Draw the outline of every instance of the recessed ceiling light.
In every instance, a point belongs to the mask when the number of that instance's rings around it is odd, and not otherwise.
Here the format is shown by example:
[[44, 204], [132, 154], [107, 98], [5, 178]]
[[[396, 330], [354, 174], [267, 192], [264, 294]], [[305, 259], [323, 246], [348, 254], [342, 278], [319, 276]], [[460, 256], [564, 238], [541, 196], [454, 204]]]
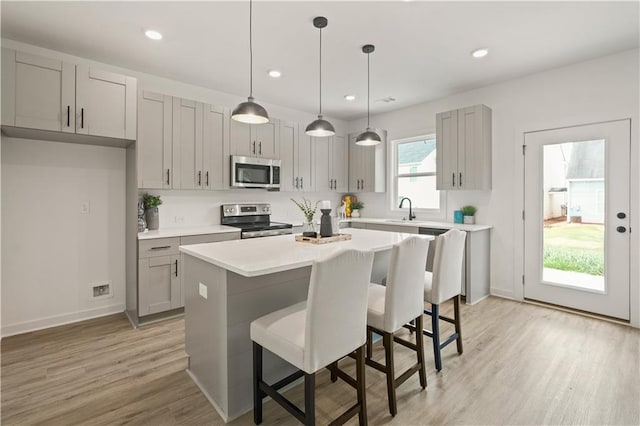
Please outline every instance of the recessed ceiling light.
[[268, 73], [269, 76], [273, 78], [277, 78], [281, 77], [282, 73], [280, 71], [276, 70], [270, 70]]
[[480, 48], [471, 52], [471, 55], [475, 58], [480, 58], [485, 57], [488, 53], [489, 52], [487, 48]]
[[344, 99], [348, 101], [352, 101], [356, 99], [355, 95], [346, 95], [345, 94]]
[[145, 30], [145, 34], [149, 39], [156, 40], [160, 40], [162, 39], [162, 35], [160, 32], [153, 30], [147, 30], [146, 32]]

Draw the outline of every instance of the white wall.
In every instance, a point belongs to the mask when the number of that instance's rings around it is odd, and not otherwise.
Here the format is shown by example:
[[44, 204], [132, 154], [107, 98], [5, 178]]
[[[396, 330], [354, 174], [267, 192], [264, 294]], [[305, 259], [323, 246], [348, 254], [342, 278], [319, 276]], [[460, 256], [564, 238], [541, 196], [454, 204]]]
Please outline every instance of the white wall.
[[[123, 311], [125, 283], [124, 227], [125, 223], [125, 151], [121, 149], [10, 138], [3, 136], [2, 141], [2, 270], [2, 332], [3, 336], [98, 315]], [[113, 297], [93, 300], [90, 283], [113, 281]], [[89, 214], [80, 214], [81, 202], [89, 201]]]
[[[78, 192], [85, 184], [85, 166], [101, 170], [116, 167], [109, 156], [119, 154], [118, 170], [122, 169], [122, 182], [117, 193], [103, 194], [112, 198], [125, 197], [124, 172], [125, 150], [108, 148], [102, 156], [103, 148], [11, 139], [3, 136], [1, 141], [3, 153], [6, 145], [7, 158], [2, 158], [3, 189], [2, 198], [2, 225], [6, 231], [2, 236], [2, 336], [55, 325], [108, 313], [124, 311], [124, 215], [121, 223], [105, 222], [106, 218], [94, 217], [94, 203], [92, 198], [91, 227], [69, 219], [78, 216], [80, 198], [94, 191]], [[240, 201], [272, 202], [274, 209], [274, 219], [287, 220], [301, 224], [303, 218], [289, 198], [329, 199], [337, 203], [338, 195], [313, 193], [275, 193], [253, 190], [234, 190], [230, 191], [158, 191], [164, 202], [160, 209], [161, 226], [195, 226], [205, 224], [219, 224], [219, 204]], [[2, 38], [2, 46], [91, 66], [136, 77], [139, 88], [217, 105], [233, 107], [246, 99], [246, 94], [234, 95], [86, 59]], [[260, 99], [258, 90], [257, 99], [268, 111], [271, 117], [297, 122], [304, 126], [316, 118], [314, 113], [304, 112], [268, 103], [266, 99]], [[85, 299], [86, 283], [106, 279], [114, 279], [115, 295], [113, 300], [98, 303]], [[47, 199], [46, 208], [55, 200], [53, 211], [41, 224], [33, 224], [35, 217], [22, 213], [24, 201]], [[30, 265], [32, 260], [19, 257], [13, 247], [19, 243], [24, 252], [43, 253], [41, 247], [48, 247], [45, 269], [55, 273], [38, 272], [43, 268]], [[97, 232], [104, 232], [111, 238], [108, 248], [91, 244]], [[124, 204], [117, 208], [110, 202], [109, 220], [124, 213]], [[326, 117], [340, 131], [346, 131], [347, 122]], [[17, 189], [8, 189], [26, 175], [31, 185], [20, 184]], [[54, 249], [62, 234], [67, 234], [63, 250]], [[61, 185], [54, 191], [49, 192], [41, 190], [56, 181]], [[105, 251], [117, 246], [119, 255], [105, 256]], [[23, 165], [17, 168], [9, 163], [17, 156]], [[49, 166], [46, 158], [61, 162], [60, 167]], [[21, 241], [16, 229], [26, 232], [27, 238]], [[108, 189], [104, 182], [98, 185], [98, 192]], [[185, 218], [181, 223], [175, 223], [175, 215]], [[55, 172], [54, 177], [47, 177], [46, 173]], [[106, 200], [97, 198], [98, 204]], [[32, 156], [24, 156], [28, 150]], [[33, 225], [37, 231], [29, 231]]]
[[[450, 191], [447, 195], [447, 207], [444, 216], [448, 222], [452, 220], [452, 211], [464, 204], [473, 204], [479, 207], [477, 218], [479, 223], [493, 225], [491, 244], [491, 290], [493, 294], [522, 299], [522, 229], [521, 212], [522, 208], [523, 166], [521, 151], [524, 132], [632, 117], [632, 194], [632, 228], [639, 229], [638, 213], [640, 152], [638, 144], [639, 98], [639, 50], [635, 49], [513, 80], [388, 113], [373, 116], [371, 122], [374, 127], [388, 130], [389, 141], [435, 132], [435, 113], [478, 104], [487, 104], [493, 111], [493, 191]], [[632, 323], [640, 327], [640, 293], [639, 278], [640, 241], [637, 233], [632, 233], [632, 298]], [[360, 198], [366, 203], [366, 216], [392, 216], [387, 194], [362, 194]], [[350, 123], [350, 132], [356, 132], [367, 124], [364, 119]]]

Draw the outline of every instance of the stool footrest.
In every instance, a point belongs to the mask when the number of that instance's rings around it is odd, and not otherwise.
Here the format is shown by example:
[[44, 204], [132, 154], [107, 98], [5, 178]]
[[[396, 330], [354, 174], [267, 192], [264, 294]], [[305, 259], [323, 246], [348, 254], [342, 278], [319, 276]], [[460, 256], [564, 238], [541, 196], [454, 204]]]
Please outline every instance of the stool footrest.
[[281, 406], [284, 408], [297, 419], [304, 424], [306, 422], [306, 418], [305, 413], [296, 406], [290, 401], [283, 396], [273, 387], [262, 381], [259, 381], [259, 389], [269, 396]]
[[398, 387], [408, 379], [416, 372], [420, 370], [421, 366], [421, 364], [420, 363], [416, 363], [411, 367], [394, 380], [394, 383], [395, 387]]
[[354, 405], [346, 411], [336, 419], [330, 423], [328, 424], [331, 426], [343, 425], [345, 423], [360, 412], [360, 405], [361, 404], [357, 403]]
[[304, 371], [300, 370], [299, 370], [272, 385], [268, 385], [270, 386], [277, 390], [279, 390], [284, 387], [298, 379], [303, 377], [304, 375]]

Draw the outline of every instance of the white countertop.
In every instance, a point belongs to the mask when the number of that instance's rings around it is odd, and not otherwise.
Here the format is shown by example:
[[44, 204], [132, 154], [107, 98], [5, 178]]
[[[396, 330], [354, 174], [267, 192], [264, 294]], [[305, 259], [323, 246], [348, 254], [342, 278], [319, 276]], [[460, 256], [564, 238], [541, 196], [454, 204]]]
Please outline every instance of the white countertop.
[[411, 226], [429, 228], [451, 229], [455, 229], [472, 232], [485, 230], [493, 228], [489, 225], [476, 224], [472, 225], [468, 224], [459, 224], [448, 222], [421, 221], [417, 220], [407, 221], [409, 220], [376, 218], [349, 218], [344, 221], [349, 222], [370, 223], [403, 226]]
[[240, 232], [240, 228], [220, 225], [206, 225], [208, 226], [188, 227], [166, 228], [138, 233], [138, 240], [154, 239], [158, 238], [179, 237], [183, 236], [200, 235], [223, 233]]
[[[348, 233], [352, 235], [351, 240], [319, 245], [295, 241], [294, 235], [286, 235], [270, 237], [228, 241], [215, 243], [181, 246], [179, 251], [246, 277], [252, 277], [289, 270], [312, 265], [313, 261], [324, 257], [343, 249], [371, 250], [375, 252], [387, 250], [397, 243], [407, 238], [415, 235], [403, 233], [356, 229], [343, 229], [341, 233]], [[421, 236], [422, 238], [433, 239], [433, 236]]]

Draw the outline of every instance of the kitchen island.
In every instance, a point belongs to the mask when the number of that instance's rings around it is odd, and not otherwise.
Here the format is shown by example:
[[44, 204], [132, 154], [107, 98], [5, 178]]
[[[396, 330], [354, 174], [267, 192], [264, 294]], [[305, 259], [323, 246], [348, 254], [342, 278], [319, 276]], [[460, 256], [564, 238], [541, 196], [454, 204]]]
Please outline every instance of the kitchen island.
[[[305, 300], [307, 296], [311, 267], [314, 261], [344, 249], [370, 250], [375, 252], [371, 282], [381, 282], [386, 275], [390, 252], [393, 245], [411, 236], [410, 234], [356, 229], [346, 229], [341, 232], [352, 234], [352, 240], [320, 245], [298, 242], [290, 235], [184, 246], [180, 247], [183, 269], [183, 284], [185, 288], [185, 349], [189, 357], [188, 373], [226, 422], [237, 417], [252, 409], [252, 356], [249, 329], [251, 321], [271, 312]], [[294, 368], [265, 350], [264, 365], [264, 376], [267, 381], [276, 381], [293, 372]]]

